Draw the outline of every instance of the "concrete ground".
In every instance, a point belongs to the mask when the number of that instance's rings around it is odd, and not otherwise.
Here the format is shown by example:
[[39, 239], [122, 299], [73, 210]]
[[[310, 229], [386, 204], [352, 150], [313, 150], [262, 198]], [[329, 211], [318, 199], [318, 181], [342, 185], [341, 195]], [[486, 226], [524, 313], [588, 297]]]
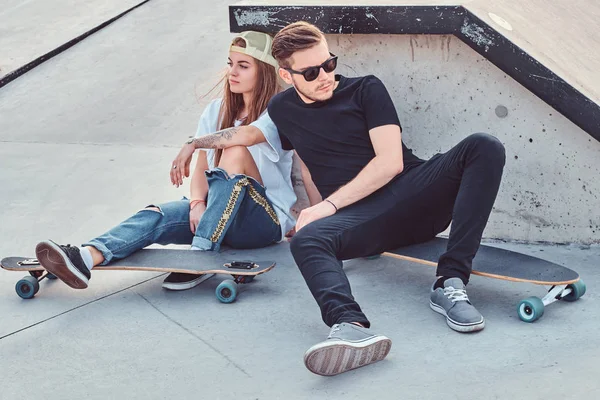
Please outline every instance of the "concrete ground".
[[[473, 277], [468, 294], [488, 321], [484, 332], [465, 336], [448, 329], [442, 317], [428, 309], [428, 291], [433, 278], [433, 269], [386, 258], [373, 261], [351, 260], [345, 265], [355, 296], [373, 323], [373, 329], [392, 338], [392, 351], [385, 361], [329, 379], [307, 372], [301, 360], [305, 349], [326, 337], [328, 330], [290, 255], [287, 243], [261, 251], [279, 262], [277, 268], [246, 286], [234, 304], [219, 304], [213, 293], [220, 279], [214, 278], [187, 292], [170, 292], [160, 289], [163, 275], [143, 272], [97, 272], [86, 291], [74, 291], [58, 281], [45, 281], [34, 300], [20, 300], [13, 287], [22, 274], [0, 270], [0, 398], [89, 399], [121, 398], [134, 399], [204, 398], [209, 399], [342, 399], [437, 399], [545, 399], [596, 398], [600, 354], [598, 288], [599, 247], [538, 245], [494, 243], [499, 246], [554, 261], [578, 271], [587, 283], [588, 293], [576, 303], [559, 302], [548, 307], [542, 319], [530, 325], [519, 321], [515, 308], [521, 298], [544, 295], [543, 287]], [[147, 204], [173, 200], [187, 194], [187, 187], [176, 189], [168, 181], [169, 166], [182, 141], [192, 134], [205, 101], [197, 97], [212, 87], [225, 59], [229, 36], [225, 0], [210, 1], [210, 8], [193, 1], [152, 1], [74, 47], [0, 89], [0, 256], [31, 255], [37, 241], [48, 238], [76, 245], [100, 233]], [[106, 0], [103, 7], [114, 6], [116, 15], [125, 7]], [[19, 53], [28, 44], [25, 39], [10, 50]]]

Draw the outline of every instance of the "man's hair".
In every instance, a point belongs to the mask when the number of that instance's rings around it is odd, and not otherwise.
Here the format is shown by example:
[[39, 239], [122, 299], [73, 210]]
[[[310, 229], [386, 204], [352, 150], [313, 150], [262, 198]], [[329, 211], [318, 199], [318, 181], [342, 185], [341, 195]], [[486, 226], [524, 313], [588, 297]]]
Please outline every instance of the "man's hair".
[[273, 40], [272, 47], [272, 54], [281, 68], [291, 68], [291, 63], [290, 59], [295, 52], [311, 48], [319, 44], [325, 38], [323, 33], [315, 26], [307, 22], [299, 21], [286, 26], [277, 33]]

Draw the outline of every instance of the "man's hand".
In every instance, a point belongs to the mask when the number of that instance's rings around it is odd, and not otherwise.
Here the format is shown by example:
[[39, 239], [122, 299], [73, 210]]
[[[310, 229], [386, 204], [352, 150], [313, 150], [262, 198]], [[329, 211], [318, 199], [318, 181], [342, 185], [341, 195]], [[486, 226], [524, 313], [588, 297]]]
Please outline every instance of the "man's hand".
[[193, 209], [190, 210], [189, 218], [190, 222], [190, 229], [193, 234], [195, 234], [199, 221], [206, 209], [206, 204], [202, 202], [200, 202], [195, 205]]
[[193, 154], [196, 149], [194, 144], [189, 144], [185, 143], [182, 148], [172, 164], [170, 172], [170, 177], [172, 184], [178, 187], [183, 184], [183, 180], [184, 176], [189, 178], [190, 170], [190, 165]]
[[298, 218], [296, 225], [296, 232], [300, 231], [303, 227], [314, 221], [330, 216], [336, 213], [336, 209], [332, 204], [327, 201], [323, 201], [313, 206], [302, 210]]

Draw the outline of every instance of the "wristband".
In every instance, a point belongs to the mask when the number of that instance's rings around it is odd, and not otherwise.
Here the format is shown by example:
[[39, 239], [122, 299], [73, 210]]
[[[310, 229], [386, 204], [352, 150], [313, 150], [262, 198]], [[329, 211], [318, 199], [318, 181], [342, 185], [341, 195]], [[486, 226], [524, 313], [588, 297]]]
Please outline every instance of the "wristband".
[[194, 200], [190, 201], [190, 210], [194, 208], [198, 203], [202, 203], [206, 204], [206, 200], [196, 199], [198, 200]]
[[336, 213], [338, 212], [338, 208], [337, 207], [334, 203], [327, 199], [324, 200], [326, 201], [332, 205], [335, 209]]

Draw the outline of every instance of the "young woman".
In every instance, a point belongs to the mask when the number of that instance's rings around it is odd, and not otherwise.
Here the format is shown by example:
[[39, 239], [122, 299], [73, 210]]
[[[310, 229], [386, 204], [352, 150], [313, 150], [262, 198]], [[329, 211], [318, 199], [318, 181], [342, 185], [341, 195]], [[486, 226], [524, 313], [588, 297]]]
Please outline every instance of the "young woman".
[[[116, 259], [121, 259], [151, 244], [191, 244], [191, 250], [218, 251], [222, 243], [237, 248], [258, 248], [280, 241], [295, 223], [289, 211], [296, 199], [291, 181], [292, 152], [282, 150], [278, 133], [266, 110], [268, 102], [280, 89], [277, 79], [277, 64], [271, 55], [272, 38], [267, 34], [249, 31], [234, 37], [229, 50], [228, 69], [224, 82], [224, 97], [210, 102], [201, 116], [195, 138], [184, 145], [184, 149], [210, 149], [206, 151], [200, 150], [190, 184], [190, 197], [160, 205], [150, 205], [102, 235], [78, 247], [58, 244], [50, 240], [41, 242], [36, 246], [36, 255], [41, 265], [72, 288], [81, 289], [87, 288], [92, 268], [97, 265], [105, 265]], [[198, 275], [171, 273], [164, 281], [163, 287], [174, 290], [189, 289], [206, 278]], [[185, 176], [189, 176], [189, 160], [179, 164], [176, 158], [171, 169], [171, 182], [179, 187]]]

